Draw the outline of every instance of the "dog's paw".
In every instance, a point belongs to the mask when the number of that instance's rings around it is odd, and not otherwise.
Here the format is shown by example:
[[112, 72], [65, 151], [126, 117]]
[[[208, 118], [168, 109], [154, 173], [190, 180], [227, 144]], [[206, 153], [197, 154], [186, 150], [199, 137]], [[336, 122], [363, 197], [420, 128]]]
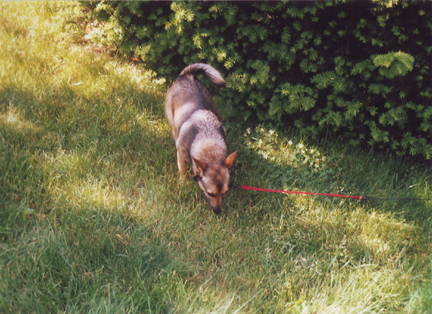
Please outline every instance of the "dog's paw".
[[184, 183], [188, 181], [188, 178], [187, 173], [182, 174], [181, 172], [179, 178], [179, 183]]

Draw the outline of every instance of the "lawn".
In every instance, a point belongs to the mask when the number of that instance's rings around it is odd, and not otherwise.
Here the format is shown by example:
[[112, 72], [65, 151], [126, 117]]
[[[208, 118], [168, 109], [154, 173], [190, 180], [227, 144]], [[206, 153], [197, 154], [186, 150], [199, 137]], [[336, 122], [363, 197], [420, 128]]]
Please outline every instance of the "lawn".
[[[175, 146], [163, 112], [164, 95], [168, 87], [151, 72], [120, 58], [97, 52], [83, 39], [80, 24], [64, 23], [76, 13], [74, 2], [0, 2], [0, 313], [312, 313], [432, 313], [432, 201], [411, 201], [357, 200], [265, 193], [231, 189], [225, 198], [223, 212], [217, 216], [209, 209], [204, 196], [192, 179], [182, 184], [178, 175]], [[229, 149], [238, 153], [231, 182], [261, 187], [394, 198], [432, 198], [432, 174], [427, 165], [381, 153], [353, 149], [333, 138], [318, 142], [267, 126], [247, 124], [231, 119], [226, 121]]]

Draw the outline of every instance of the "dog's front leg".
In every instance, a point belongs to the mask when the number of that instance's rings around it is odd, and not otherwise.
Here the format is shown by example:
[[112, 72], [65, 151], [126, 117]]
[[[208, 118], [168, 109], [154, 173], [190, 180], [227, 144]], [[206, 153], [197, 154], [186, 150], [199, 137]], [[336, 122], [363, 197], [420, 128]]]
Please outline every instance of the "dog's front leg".
[[187, 159], [184, 158], [178, 150], [177, 153], [177, 157], [178, 167], [180, 175], [180, 179], [182, 180], [186, 179], [187, 167]]

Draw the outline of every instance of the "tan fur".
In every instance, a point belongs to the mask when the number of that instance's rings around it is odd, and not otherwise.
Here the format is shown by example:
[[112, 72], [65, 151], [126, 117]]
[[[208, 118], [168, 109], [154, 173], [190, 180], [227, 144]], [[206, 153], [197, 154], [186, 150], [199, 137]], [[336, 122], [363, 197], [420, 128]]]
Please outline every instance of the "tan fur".
[[171, 126], [173, 137], [176, 142], [178, 167], [181, 179], [185, 178], [187, 171], [187, 163], [191, 163], [194, 177], [205, 194], [209, 204], [215, 213], [220, 213], [222, 204], [222, 196], [228, 189], [230, 175], [229, 168], [233, 165], [237, 152], [232, 153], [228, 157], [225, 136], [225, 128], [222, 123], [221, 115], [204, 85], [196, 78], [196, 74], [203, 74], [218, 86], [222, 86], [226, 83], [219, 72], [207, 64], [198, 63], [190, 65], [183, 70], [167, 94], [165, 104], [165, 111], [166, 117]]

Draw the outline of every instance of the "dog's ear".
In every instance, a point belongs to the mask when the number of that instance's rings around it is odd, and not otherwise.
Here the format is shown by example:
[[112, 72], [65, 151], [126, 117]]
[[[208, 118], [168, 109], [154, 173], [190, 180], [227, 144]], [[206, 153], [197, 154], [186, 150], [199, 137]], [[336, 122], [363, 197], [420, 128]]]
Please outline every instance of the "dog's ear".
[[207, 164], [207, 163], [201, 161], [195, 158], [193, 158], [194, 161], [197, 166], [198, 167], [203, 171], [205, 171], [206, 170], [208, 165]]
[[193, 158], [193, 160], [195, 164], [196, 165], [195, 170], [194, 176], [197, 177], [203, 177], [204, 173], [207, 168], [208, 164], [199, 160], [195, 158]]
[[237, 153], [236, 151], [232, 153], [223, 161], [223, 165], [228, 168], [230, 168], [234, 161], [236, 157]]

